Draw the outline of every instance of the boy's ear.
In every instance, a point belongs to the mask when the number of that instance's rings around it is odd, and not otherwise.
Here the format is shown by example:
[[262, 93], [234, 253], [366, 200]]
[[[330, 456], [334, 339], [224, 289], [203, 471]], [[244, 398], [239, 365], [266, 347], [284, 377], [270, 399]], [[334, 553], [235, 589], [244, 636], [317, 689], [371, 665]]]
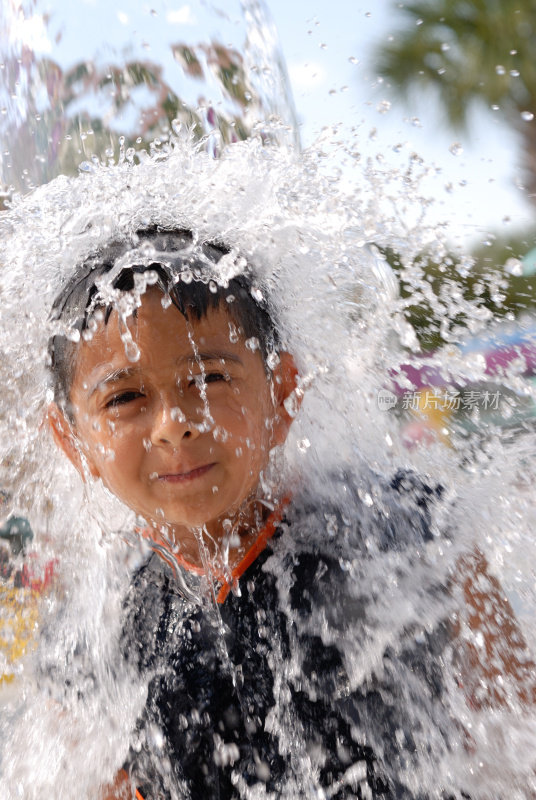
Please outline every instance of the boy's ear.
[[[273, 446], [283, 444], [286, 438], [294, 417], [301, 404], [302, 396], [297, 383], [299, 375], [293, 356], [285, 350], [279, 353], [279, 361], [272, 371], [273, 381], [273, 391], [275, 404], [276, 418], [273, 429]], [[284, 402], [290, 399], [291, 407], [295, 409], [295, 413], [289, 413]]]
[[55, 402], [49, 405], [47, 413], [47, 420], [51, 430], [54, 440], [57, 445], [64, 453], [85, 481], [86, 472], [85, 465], [89, 468], [90, 474], [94, 477], [99, 477], [98, 471], [89, 459], [82, 460], [82, 455], [80, 447], [80, 443], [73, 424]]

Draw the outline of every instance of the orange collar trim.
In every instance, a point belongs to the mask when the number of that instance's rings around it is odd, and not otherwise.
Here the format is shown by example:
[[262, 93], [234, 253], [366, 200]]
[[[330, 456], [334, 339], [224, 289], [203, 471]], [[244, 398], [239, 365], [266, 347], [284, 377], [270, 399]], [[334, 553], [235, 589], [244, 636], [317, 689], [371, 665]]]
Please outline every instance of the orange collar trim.
[[[230, 579], [222, 571], [214, 573], [214, 576], [221, 584], [216, 596], [216, 602], [220, 604], [224, 603], [230, 591], [237, 586], [240, 578], [264, 550], [268, 542], [272, 537], [283, 516], [284, 511], [290, 500], [290, 496], [285, 496], [279, 506], [269, 516], [264, 527], [238, 564], [232, 569]], [[157, 546], [150, 548], [175, 572], [176, 564], [197, 575], [202, 576], [206, 574], [204, 569], [186, 560], [183, 556], [172, 554], [167, 543], [161, 537], [155, 538], [154, 532], [146, 529], [141, 533], [149, 542], [149, 546], [152, 542]]]

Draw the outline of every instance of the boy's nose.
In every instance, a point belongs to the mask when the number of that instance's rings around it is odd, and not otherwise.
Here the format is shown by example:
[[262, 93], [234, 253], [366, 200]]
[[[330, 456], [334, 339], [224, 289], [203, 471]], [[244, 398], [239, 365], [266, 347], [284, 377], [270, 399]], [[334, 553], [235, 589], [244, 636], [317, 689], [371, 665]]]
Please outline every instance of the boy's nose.
[[161, 407], [155, 417], [151, 432], [151, 443], [156, 446], [169, 444], [174, 447], [178, 447], [185, 439], [192, 439], [197, 438], [200, 434], [200, 429], [198, 424], [178, 406], [166, 403], [162, 403]]

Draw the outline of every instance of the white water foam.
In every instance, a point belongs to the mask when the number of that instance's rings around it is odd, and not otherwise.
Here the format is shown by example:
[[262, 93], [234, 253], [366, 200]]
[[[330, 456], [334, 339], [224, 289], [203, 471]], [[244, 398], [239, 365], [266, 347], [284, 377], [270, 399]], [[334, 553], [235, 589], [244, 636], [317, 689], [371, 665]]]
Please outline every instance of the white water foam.
[[[1, 216], [0, 324], [2, 395], [0, 416], [1, 486], [11, 494], [10, 510], [29, 518], [36, 535], [37, 564], [55, 558], [56, 586], [41, 600], [34, 645], [17, 664], [15, 680], [5, 686], [1, 762], [2, 786], [8, 798], [67, 797], [89, 797], [120, 768], [146, 690], [115, 662], [123, 595], [130, 570], [143, 556], [118, 531], [133, 531], [134, 516], [99, 485], [85, 484], [54, 447], [44, 418], [51, 396], [46, 367], [47, 342], [54, 328], [48, 317], [53, 300], [77, 264], [111, 240], [150, 226], [191, 229], [201, 241], [224, 241], [234, 256], [222, 265], [222, 282], [246, 262], [255, 267], [260, 290], [267, 293], [279, 316], [283, 345], [296, 356], [304, 398], [279, 463], [283, 481], [306, 479], [315, 497], [334, 500], [343, 516], [354, 511], [328, 476], [342, 467], [359, 476], [357, 487], [363, 508], [382, 509], [379, 476], [391, 476], [398, 468], [418, 470], [431, 485], [441, 482], [444, 494], [432, 524], [433, 539], [423, 550], [407, 553], [381, 551], [374, 523], [363, 516], [370, 546], [368, 555], [348, 552], [348, 570], [360, 592], [373, 599], [365, 628], [313, 617], [319, 632], [342, 649], [353, 689], [381, 669], [382, 652], [399, 648], [403, 632], [414, 626], [419, 637], [432, 629], [438, 620], [453, 613], [458, 592], [437, 590], [456, 582], [458, 555], [477, 546], [487, 554], [491, 570], [518, 597], [521, 622], [527, 641], [536, 642], [534, 623], [533, 458], [534, 437], [529, 433], [510, 444], [496, 431], [483, 444], [461, 441], [452, 449], [439, 444], [411, 452], [405, 449], [393, 417], [378, 409], [377, 392], [389, 384], [389, 370], [408, 359], [418, 346], [390, 271], [373, 244], [394, 247], [409, 266], [426, 244], [441, 258], [448, 253], [444, 234], [428, 229], [420, 217], [414, 225], [401, 224], [385, 199], [394, 187], [419, 204], [419, 174], [385, 174], [351, 161], [352, 147], [346, 142], [346, 167], [355, 177], [356, 192], [341, 191], [337, 167], [331, 167], [325, 142], [301, 155], [252, 140], [227, 147], [218, 161], [206, 155], [204, 147], [181, 139], [140, 164], [94, 165], [77, 178], [60, 177], [24, 198], [15, 198], [11, 209]], [[391, 767], [410, 795], [439, 796], [437, 786], [467, 789], [473, 797], [529, 796], [532, 784], [534, 736], [532, 712], [515, 701], [495, 711], [472, 711], [454, 681], [448, 657], [443, 666], [449, 690], [442, 706], [431, 710], [410, 668], [398, 675], [417, 752]], [[435, 356], [464, 380], [469, 363], [457, 352], [455, 334], [449, 351]], [[480, 305], [460, 300], [458, 308], [479, 325], [487, 321]], [[327, 519], [314, 534], [345, 543], [343, 531]], [[446, 325], [456, 309], [453, 299], [436, 303]], [[363, 733], [381, 754], [373, 723]], [[297, 541], [312, 535], [305, 523], [296, 529]], [[414, 271], [414, 291], [423, 291], [422, 275]], [[505, 742], [518, 743], [505, 754]]]

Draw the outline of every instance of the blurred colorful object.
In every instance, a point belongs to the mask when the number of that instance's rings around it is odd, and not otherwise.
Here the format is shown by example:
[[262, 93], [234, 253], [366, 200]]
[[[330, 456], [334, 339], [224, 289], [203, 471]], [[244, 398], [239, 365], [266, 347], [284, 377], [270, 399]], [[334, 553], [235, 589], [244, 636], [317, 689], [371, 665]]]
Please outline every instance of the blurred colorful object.
[[448, 444], [453, 429], [460, 431], [483, 431], [493, 426], [515, 428], [536, 421], [536, 323], [532, 319], [514, 323], [502, 324], [483, 336], [470, 338], [456, 347], [455, 356], [445, 350], [429, 353], [409, 363], [402, 363], [392, 374], [393, 381], [392, 388], [397, 401], [393, 406], [407, 421], [403, 424], [403, 438], [408, 446], [439, 440]]
[[0, 529], [0, 684], [12, 682], [23, 658], [34, 638], [39, 622], [39, 600], [51, 585], [54, 573], [54, 562], [50, 561], [40, 570], [34, 554], [25, 552], [34, 535], [27, 520], [19, 517], [10, 517]]

